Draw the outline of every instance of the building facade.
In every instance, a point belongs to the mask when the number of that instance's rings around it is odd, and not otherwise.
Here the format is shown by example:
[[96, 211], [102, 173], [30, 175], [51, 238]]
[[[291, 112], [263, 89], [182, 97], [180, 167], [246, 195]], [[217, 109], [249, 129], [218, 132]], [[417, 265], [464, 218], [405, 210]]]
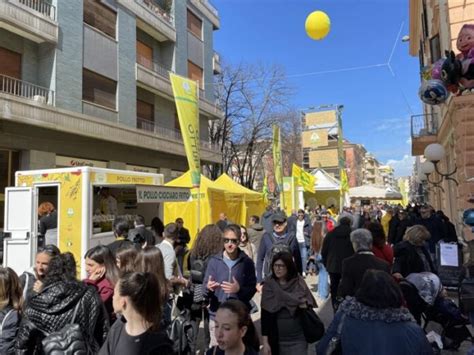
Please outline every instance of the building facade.
[[365, 168], [365, 156], [367, 152], [365, 148], [362, 144], [351, 143], [348, 141], [344, 141], [344, 147], [345, 161], [349, 187], [353, 187], [360, 186], [364, 184]]
[[374, 155], [370, 153], [366, 153], [364, 160], [365, 165], [364, 178], [363, 182], [367, 185], [383, 185], [382, 178], [381, 178], [379, 170], [380, 164], [379, 162]]
[[327, 109], [318, 111], [305, 113], [303, 118], [302, 129], [303, 166], [305, 170], [310, 171], [317, 168], [321, 168], [334, 177], [338, 179], [340, 174], [339, 167], [338, 134], [339, 134], [338, 111], [335, 109]]
[[394, 176], [394, 169], [389, 165], [380, 165], [378, 171], [379, 169], [380, 180], [381, 178], [382, 185], [388, 188], [398, 189], [398, 184]]
[[217, 10], [206, 0], [106, 0], [48, 1], [0, 0], [0, 125], [1, 129], [0, 152], [0, 190], [13, 183], [13, 173], [17, 170], [83, 165], [164, 173], [166, 181], [188, 168], [169, 78], [169, 71], [199, 81], [201, 157], [203, 162], [220, 162], [220, 156], [208, 141], [208, 122], [223, 116], [216, 104], [212, 76], [220, 71], [220, 64], [213, 48], [213, 32], [221, 26]]
[[[451, 180], [441, 179], [440, 175], [433, 173], [430, 177], [431, 181], [443, 180], [439, 188], [435, 188], [431, 183], [423, 183], [428, 188], [421, 192], [418, 185], [418, 196], [427, 195], [429, 201], [437, 209], [442, 209], [458, 227], [458, 232], [463, 231], [462, 218], [463, 209], [474, 207], [468, 200], [474, 196], [474, 94], [459, 96], [450, 96], [446, 102], [437, 106], [424, 105], [423, 113], [411, 117], [412, 147], [412, 156], [421, 156], [426, 146], [431, 143], [439, 143], [445, 148], [446, 156], [438, 164], [439, 171], [443, 173], [457, 171], [454, 175], [458, 184]], [[474, 24], [474, 0], [410, 0], [410, 42], [409, 51], [410, 55], [419, 57], [421, 67], [429, 67], [444, 55], [445, 50], [452, 50], [457, 54], [456, 42], [461, 27], [465, 24]]]

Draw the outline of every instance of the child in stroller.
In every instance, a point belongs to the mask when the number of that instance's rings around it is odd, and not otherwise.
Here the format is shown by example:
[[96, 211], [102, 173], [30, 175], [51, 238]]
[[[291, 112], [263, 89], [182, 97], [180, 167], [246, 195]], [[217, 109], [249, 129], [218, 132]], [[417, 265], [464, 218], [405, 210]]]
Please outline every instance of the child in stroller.
[[400, 285], [408, 308], [419, 325], [423, 319], [423, 328], [426, 332], [427, 325], [432, 321], [441, 325], [442, 329], [442, 334], [443, 348], [457, 350], [463, 341], [468, 339], [472, 339], [472, 335], [466, 326], [469, 322], [468, 318], [462, 314], [460, 309], [452, 300], [448, 298], [438, 276], [432, 273], [426, 272], [409, 274], [406, 278], [400, 281]]

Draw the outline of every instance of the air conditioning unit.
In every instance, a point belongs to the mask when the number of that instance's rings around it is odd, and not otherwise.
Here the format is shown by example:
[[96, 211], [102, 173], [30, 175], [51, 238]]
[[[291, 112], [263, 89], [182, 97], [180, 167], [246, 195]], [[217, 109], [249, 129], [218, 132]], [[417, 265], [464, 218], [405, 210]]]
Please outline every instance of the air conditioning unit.
[[39, 103], [45, 104], [44, 103], [46, 102], [46, 98], [44, 96], [38, 95], [34, 95], [33, 98], [33, 100]]

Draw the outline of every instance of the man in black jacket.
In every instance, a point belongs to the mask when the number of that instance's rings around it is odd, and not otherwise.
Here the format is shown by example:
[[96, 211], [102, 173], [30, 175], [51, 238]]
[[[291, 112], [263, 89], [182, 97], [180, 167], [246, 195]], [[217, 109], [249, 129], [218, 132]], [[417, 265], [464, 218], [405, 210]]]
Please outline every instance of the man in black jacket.
[[376, 257], [371, 250], [372, 250], [372, 236], [370, 231], [366, 229], [356, 229], [350, 234], [350, 238], [355, 254], [343, 260], [342, 265], [342, 275], [338, 291], [338, 298], [344, 298], [347, 296], [354, 296], [361, 283], [366, 270], [371, 269], [384, 271], [390, 274], [390, 267], [388, 263]]
[[328, 271], [330, 279], [330, 290], [333, 309], [336, 310], [337, 306], [336, 298], [342, 272], [342, 263], [344, 259], [353, 255], [354, 251], [350, 238], [352, 219], [348, 214], [339, 219], [339, 224], [333, 231], [328, 233], [324, 239], [322, 249], [321, 251], [322, 261]]

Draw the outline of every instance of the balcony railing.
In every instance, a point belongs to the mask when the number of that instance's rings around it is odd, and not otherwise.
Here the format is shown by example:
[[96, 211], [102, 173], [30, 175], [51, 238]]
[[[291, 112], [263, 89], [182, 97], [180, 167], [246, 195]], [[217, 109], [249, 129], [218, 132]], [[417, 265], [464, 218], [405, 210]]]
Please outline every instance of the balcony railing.
[[[182, 136], [180, 131], [178, 130], [160, 126], [154, 122], [149, 120], [137, 117], [137, 128], [140, 129], [157, 134], [157, 135], [175, 140], [182, 140]], [[201, 147], [210, 150], [216, 150], [217, 152], [218, 147], [205, 140], [200, 140]]]
[[147, 8], [157, 16], [158, 16], [167, 22], [171, 25], [173, 25], [174, 21], [173, 17], [170, 13], [159, 6], [155, 1], [151, 0], [134, 0], [136, 1]]
[[21, 4], [27, 6], [27, 7], [48, 17], [55, 22], [56, 18], [56, 10], [55, 6], [43, 0], [16, 0]]
[[151, 70], [167, 79], [169, 79], [169, 72], [172, 70], [167, 69], [164, 65], [152, 61], [148, 58], [141, 55], [137, 53], [137, 63]]
[[39, 103], [51, 105], [54, 105], [54, 91], [43, 87], [39, 86], [14, 78], [4, 75], [0, 75], [0, 92], [1, 92], [21, 97], [31, 99]]
[[427, 114], [415, 115], [411, 116], [411, 137], [414, 138], [436, 135], [438, 131], [438, 123], [437, 114], [433, 113], [431, 114]]

